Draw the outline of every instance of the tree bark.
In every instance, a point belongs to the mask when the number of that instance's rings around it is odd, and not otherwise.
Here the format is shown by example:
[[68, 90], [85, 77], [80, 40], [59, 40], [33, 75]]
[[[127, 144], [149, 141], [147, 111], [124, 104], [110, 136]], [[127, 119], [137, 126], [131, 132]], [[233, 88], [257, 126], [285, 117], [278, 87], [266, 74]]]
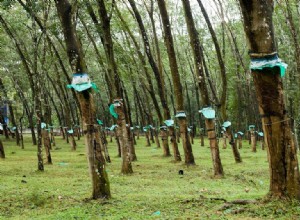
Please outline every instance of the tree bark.
[[[1, 22], [6, 32], [15, 44], [17, 52], [22, 62], [24, 68], [29, 80], [30, 88], [32, 92], [32, 94], [36, 94], [34, 93], [35, 89], [35, 84], [33, 78], [34, 73], [32, 73], [28, 63], [25, 55], [24, 52], [21, 47], [22, 43], [20, 42], [20, 38], [17, 37], [9, 27], [8, 25], [2, 16], [0, 14], [0, 24]], [[32, 135], [32, 140], [34, 145], [36, 145], [36, 139], [32, 117], [33, 115], [33, 111], [29, 112], [27, 112], [28, 114], [28, 119], [30, 123]], [[6, 138], [8, 138], [7, 130], [6, 128], [6, 124], [4, 124], [4, 129]], [[35, 22], [33, 22], [33, 25], [35, 25]], [[34, 96], [32, 100], [33, 102], [34, 100]]]
[[[297, 72], [298, 80], [300, 77], [300, 47], [299, 42], [298, 31], [295, 24], [294, 20], [293, 15], [290, 4], [288, 1], [289, 0], [285, 0], [286, 4], [287, 16], [286, 16], [288, 21], [289, 27], [292, 35], [292, 39], [294, 44], [295, 52], [295, 58], [297, 70]], [[298, 81], [298, 82], [299, 83], [300, 81]]]
[[220, 156], [216, 133], [215, 130], [215, 120], [206, 119], [205, 122], [206, 125], [208, 138], [210, 143], [211, 155], [213, 163], [214, 172], [214, 176], [217, 177], [221, 177], [224, 175], [223, 168], [221, 161]]
[[[118, 115], [120, 116], [116, 119], [118, 127], [117, 128], [119, 134], [120, 134], [119, 138], [121, 146], [122, 156], [123, 161], [121, 171], [124, 174], [129, 174], [133, 172], [131, 162], [131, 158], [134, 158], [129, 153], [135, 151], [130, 151], [131, 148], [134, 148], [133, 143], [131, 146], [129, 141], [130, 135], [130, 131], [127, 129], [126, 124], [129, 124], [128, 117], [128, 112], [126, 108], [126, 103], [122, 100], [123, 96], [123, 91], [119, 74], [118, 75], [117, 67], [114, 56], [113, 44], [110, 25], [111, 17], [108, 15], [104, 1], [105, 0], [97, 0], [98, 9], [98, 13], [100, 17], [101, 23], [101, 32], [103, 39], [103, 44], [106, 57], [108, 65], [108, 75], [111, 86], [112, 84], [110, 100], [112, 104], [114, 100], [118, 100], [121, 105], [116, 110]], [[112, 7], [114, 7], [114, 3], [113, 1]]]
[[52, 164], [51, 151], [50, 153], [51, 145], [49, 134], [49, 132], [47, 130], [43, 129], [42, 132], [42, 137], [44, 145], [47, 161], [47, 164]]
[[[44, 167], [42, 151], [42, 130], [41, 125], [43, 117], [42, 104], [42, 90], [41, 79], [40, 75], [38, 71], [38, 38], [36, 26], [36, 22], [32, 19], [32, 30], [33, 52], [33, 63], [32, 72], [28, 72], [30, 80], [32, 80], [33, 87], [32, 87], [35, 103], [36, 122], [37, 132], [37, 150], [38, 166], [38, 170], [40, 171], [44, 171]], [[27, 66], [27, 63], [23, 65]]]
[[225, 135], [228, 136], [229, 142], [230, 146], [231, 145], [233, 152], [233, 153], [235, 160], [236, 163], [241, 163], [242, 161], [240, 154], [238, 150], [236, 141], [235, 141], [233, 133], [231, 129], [231, 127], [227, 127], [225, 132], [223, 132], [227, 134]]
[[[213, 28], [208, 15], [202, 3], [202, 0], [197, 0], [207, 24], [214, 44], [220, 68], [221, 77], [222, 81], [222, 90], [221, 94], [220, 103], [218, 103], [220, 106], [222, 119], [225, 120], [223, 121], [227, 120], [226, 107], [227, 87], [226, 69], [225, 66], [222, 55], [218, 40], [216, 36], [216, 34]], [[223, 28], [223, 24], [222, 22], [222, 26]]]
[[[175, 95], [176, 99], [176, 109], [177, 113], [184, 111], [184, 105], [183, 90], [178, 69], [178, 66], [174, 46], [173, 39], [169, 17], [164, 0], [157, 0], [162, 19], [163, 26], [164, 32], [164, 39], [167, 50], [169, 60], [169, 64], [171, 71], [174, 90]], [[180, 132], [182, 139], [183, 146], [185, 158], [185, 165], [194, 165], [195, 162], [192, 150], [192, 146], [188, 135], [187, 126], [186, 116], [184, 117], [178, 117], [178, 121], [180, 128]], [[174, 157], [175, 161], [178, 161], [179, 150], [177, 152], [174, 146], [177, 156], [174, 151]]]
[[0, 158], [4, 158], [3, 159], [5, 158], [5, 153], [3, 144], [1, 140], [0, 141]]
[[227, 135], [225, 131], [223, 134], [222, 140], [223, 138], [223, 147], [221, 148], [226, 149], [227, 147]]
[[[294, 140], [292, 136], [290, 121], [286, 113], [286, 109], [283, 94], [283, 85], [279, 68], [264, 68], [261, 70], [252, 70], [257, 99], [259, 104], [259, 111], [262, 117], [263, 130], [267, 147], [269, 163], [270, 181], [269, 196], [279, 198], [291, 198], [300, 199], [300, 192], [299, 183], [300, 183], [298, 162]], [[248, 41], [248, 45], [250, 49], [250, 58], [256, 57], [263, 60], [269, 54], [273, 55], [276, 50], [272, 18], [274, 4], [273, 0], [262, 1], [256, 0], [239, 0], [241, 6], [244, 22], [244, 28]]]
[[251, 145], [252, 152], [256, 152], [256, 147], [257, 143], [256, 138], [256, 134], [254, 130], [250, 130]]
[[[204, 76], [202, 61], [203, 63], [203, 58], [201, 54], [201, 45], [198, 37], [198, 33], [196, 29], [190, 5], [189, 0], [182, 0], [183, 7], [185, 15], [185, 18], [189, 35], [191, 47], [193, 52], [195, 68], [195, 70], [199, 79], [198, 85], [201, 92], [201, 98], [203, 106], [210, 106], [210, 102], [208, 92], [205, 81], [205, 74]], [[214, 173], [215, 176], [223, 176], [224, 174], [222, 165], [219, 152], [219, 148], [218, 143], [216, 139], [215, 124], [215, 119], [205, 119], [205, 123], [208, 134], [210, 145], [212, 160], [213, 161]]]
[[[106, 170], [105, 160], [101, 152], [100, 143], [96, 143], [98, 139], [95, 137], [100, 134], [94, 126], [95, 122], [95, 110], [93, 96], [91, 89], [90, 89], [77, 93], [79, 101], [82, 115], [83, 132], [85, 133], [85, 144], [86, 148], [90, 174], [92, 181], [92, 198], [95, 199], [104, 198], [102, 199], [107, 199], [111, 197], [110, 191], [110, 187], [108, 178]], [[87, 69], [83, 55], [82, 49], [76, 34], [75, 26], [72, 19], [72, 6], [68, 0], [55, 0], [58, 15], [59, 15], [65, 39], [69, 61], [73, 73], [85, 73]]]
[[[15, 127], [16, 143], [19, 147], [20, 145], [20, 138], [18, 126], [16, 122], [13, 106], [12, 108], [12, 105], [10, 101], [9, 103], [7, 103], [9, 109], [10, 117], [12, 125], [12, 127]], [[3, 93], [3, 95], [6, 100], [8, 100], [7, 91], [3, 83], [2, 79], [0, 79], [0, 89]]]
[[[147, 55], [148, 61], [153, 71], [157, 84], [158, 92], [163, 110], [164, 112], [164, 119], [167, 120], [171, 118], [170, 115], [170, 111], [168, 106], [167, 103], [165, 92], [165, 86], [164, 81], [162, 77], [162, 73], [159, 69], [153, 57], [148, 37], [146, 30], [144, 26], [142, 18], [137, 8], [134, 0], [128, 0], [134, 13], [135, 18], [139, 26], [140, 31], [142, 36], [144, 46], [146, 55]], [[164, 156], [170, 156], [165, 154], [165, 153], [170, 152], [168, 142], [167, 143], [168, 138], [165, 138], [166, 133], [164, 133], [160, 136], [164, 135], [163, 142]], [[162, 121], [161, 124], [159, 125], [162, 125]]]
[[238, 148], [241, 149], [242, 149], [242, 139], [243, 139], [241, 135], [239, 133], [238, 135]]

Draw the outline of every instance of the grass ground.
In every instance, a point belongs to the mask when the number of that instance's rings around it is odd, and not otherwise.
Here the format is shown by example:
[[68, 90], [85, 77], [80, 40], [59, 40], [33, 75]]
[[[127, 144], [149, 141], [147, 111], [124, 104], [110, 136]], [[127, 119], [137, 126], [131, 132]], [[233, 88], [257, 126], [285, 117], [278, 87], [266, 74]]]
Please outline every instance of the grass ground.
[[[83, 139], [77, 142], [78, 146], [77, 151], [72, 152], [69, 145], [64, 142], [60, 137], [56, 137], [57, 146], [53, 148], [52, 155], [53, 165], [45, 165], [45, 172], [37, 172], [37, 159], [36, 146], [32, 146], [29, 136], [25, 138], [25, 149], [23, 150], [16, 146], [13, 140], [6, 141], [1, 135], [5, 147], [6, 159], [0, 161], [0, 219], [67, 219], [204, 219], [300, 219], [300, 204], [296, 202], [277, 201], [265, 203], [261, 200], [258, 204], [236, 205], [229, 207], [224, 207], [224, 200], [230, 201], [240, 199], [261, 199], [267, 194], [269, 183], [268, 165], [266, 152], [259, 149], [257, 153], [253, 153], [246, 141], [240, 152], [243, 160], [242, 164], [235, 164], [231, 148], [220, 149], [221, 158], [225, 174], [224, 178], [215, 180], [212, 176], [212, 163], [207, 140], [204, 147], [200, 146], [199, 142], [196, 138], [193, 150], [197, 166], [187, 167], [182, 163], [174, 163], [171, 158], [162, 158], [162, 149], [157, 149], [154, 144], [150, 147], [145, 147], [145, 141], [142, 137], [137, 143], [136, 147], [137, 161], [133, 163], [134, 174], [127, 176], [120, 174], [121, 166], [121, 159], [116, 157], [117, 153], [115, 143], [109, 143], [109, 151], [113, 163], [107, 165], [107, 170], [111, 186], [112, 199], [105, 201], [90, 200], [91, 192], [91, 182], [89, 178], [87, 161], [85, 155]], [[185, 175], [178, 175], [178, 170], [183, 170]], [[179, 143], [182, 157], [183, 152]]]

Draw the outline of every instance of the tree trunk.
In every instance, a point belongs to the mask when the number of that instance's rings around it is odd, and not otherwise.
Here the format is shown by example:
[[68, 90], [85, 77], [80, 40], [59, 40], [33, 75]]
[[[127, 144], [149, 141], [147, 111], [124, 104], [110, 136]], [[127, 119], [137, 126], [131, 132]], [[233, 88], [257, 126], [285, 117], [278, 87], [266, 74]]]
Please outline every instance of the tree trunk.
[[43, 116], [42, 111], [42, 88], [41, 79], [40, 75], [38, 71], [38, 55], [37, 50], [38, 52], [38, 40], [36, 27], [36, 23], [33, 19], [32, 24], [32, 32], [34, 49], [33, 52], [33, 69], [32, 74], [34, 75], [29, 78], [33, 81], [35, 77], [35, 83], [33, 82], [30, 83], [33, 83], [32, 87], [34, 96], [35, 106], [36, 119], [37, 123], [36, 122], [37, 132], [37, 150], [38, 166], [38, 170], [40, 171], [44, 171], [44, 167], [42, 151], [42, 130], [41, 125]]
[[20, 136], [18, 126], [16, 122], [15, 116], [13, 108], [11, 104], [9, 104], [9, 110], [11, 118], [12, 126], [15, 127], [15, 131], [16, 141], [17, 146], [20, 146]]
[[227, 136], [225, 132], [223, 134], [223, 139], [222, 137], [223, 141], [223, 147], [221, 148], [226, 149], [227, 147]]
[[105, 135], [105, 132], [103, 131], [101, 126], [98, 126], [98, 132], [100, 133], [99, 138], [100, 136], [100, 140], [97, 141], [100, 143], [102, 150], [104, 153], [106, 162], [111, 163], [111, 161], [108, 150], [107, 143]]
[[[39, 89], [37, 89], [36, 92], [35, 104], [36, 108], [37, 126], [37, 152], [38, 166], [38, 170], [40, 171], [44, 171], [43, 157], [42, 152], [42, 139], [41, 122], [41, 118], [42, 116], [41, 111], [41, 107], [40, 98], [38, 94], [39, 94]], [[37, 88], [40, 87], [39, 82], [38, 83], [36, 86]]]
[[[292, 135], [290, 121], [286, 113], [286, 109], [283, 94], [283, 85], [279, 68], [264, 68], [261, 70], [252, 69], [252, 73], [259, 107], [259, 111], [262, 117], [263, 130], [267, 147], [269, 163], [270, 181], [270, 189], [269, 196], [279, 198], [293, 198], [300, 199], [300, 192], [299, 183], [300, 183], [298, 162], [297, 158], [296, 149]], [[250, 57], [255, 58], [259, 60], [263, 60], [267, 58], [276, 58], [277, 53], [273, 53], [277, 50], [275, 43], [272, 17], [274, 4], [272, 0], [265, 1], [251, 0], [239, 0], [243, 14], [244, 26], [250, 50]]]
[[149, 129], [150, 139], [153, 145], [155, 143], [154, 136], [152, 128]]
[[163, 147], [163, 155], [164, 157], [168, 157], [171, 156], [170, 150], [168, 146], [168, 132], [166, 126], [164, 127], [166, 128], [160, 128], [160, 136], [162, 141]]
[[[127, 91], [122, 81], [123, 94], [124, 93], [125, 98], [125, 102], [122, 102], [126, 105], [124, 105], [125, 109], [124, 112], [126, 112], [126, 120], [128, 123], [126, 124], [128, 139], [128, 143], [129, 149], [128, 149], [131, 161], [137, 161], [137, 156], [136, 156], [134, 143], [133, 136], [133, 130], [132, 132], [130, 128], [132, 125], [131, 111], [130, 104], [128, 96]], [[126, 104], [127, 102], [127, 106]]]
[[22, 120], [24, 116], [24, 111], [23, 109], [23, 113], [19, 120], [20, 124], [20, 137], [21, 145], [21, 149], [24, 149], [24, 145], [23, 134], [23, 127]]
[[52, 160], [50, 151], [51, 147], [51, 143], [48, 131], [44, 129], [42, 131], [42, 137], [44, 145], [47, 161], [47, 164], [52, 164]]
[[233, 131], [232, 133], [231, 127], [227, 127], [226, 130], [225, 134], [228, 138], [229, 139], [229, 143], [232, 147], [233, 153], [235, 160], [236, 163], [241, 163], [242, 161], [240, 154], [237, 147], [236, 142], [234, 138]]
[[[176, 136], [177, 143], [180, 143], [181, 134], [179, 129], [178, 131], [176, 128], [177, 133]], [[188, 126], [188, 124], [186, 123], [187, 128]], [[189, 141], [190, 141], [190, 140], [189, 139]]]
[[149, 130], [145, 131], [146, 145], [146, 147], [150, 147], [151, 145], [149, 134]]
[[154, 132], [155, 141], [157, 148], [161, 148], [159, 139], [157, 130], [152, 131]]
[[[69, 140], [68, 127], [64, 127], [64, 132], [66, 140], [66, 143], [69, 144]], [[72, 146], [71, 149], [72, 151]]]
[[[171, 118], [170, 113], [169, 106], [168, 108], [165, 92], [165, 85], [164, 80], [162, 76], [162, 72], [159, 69], [153, 57], [149, 41], [147, 34], [146, 29], [144, 26], [142, 18], [137, 8], [134, 0], [128, 0], [133, 10], [135, 18], [136, 18], [141, 33], [145, 50], [146, 56], [147, 54], [148, 61], [153, 71], [157, 84], [158, 92], [163, 110], [164, 110], [164, 119], [167, 120]], [[167, 138], [165, 138], [166, 133], [164, 133], [160, 135], [165, 137], [164, 138], [163, 145], [164, 150], [164, 156], [170, 156], [165, 154], [171, 150], [167, 149], [169, 146], [167, 140]], [[162, 125], [162, 121], [161, 120], [160, 125]]]
[[[205, 80], [205, 76], [203, 70], [203, 58], [201, 52], [201, 46], [200, 41], [198, 37], [198, 33], [196, 29], [190, 5], [189, 0], [182, 0], [183, 7], [185, 15], [185, 18], [189, 35], [191, 47], [193, 52], [194, 62], [195, 66], [195, 70], [199, 79], [198, 83], [201, 94], [201, 98], [203, 106], [210, 106], [210, 102]], [[224, 174], [219, 152], [219, 148], [218, 143], [216, 139], [215, 124], [215, 119], [206, 119], [205, 122], [209, 140], [210, 142], [210, 146], [213, 163], [214, 171], [214, 176], [223, 176]]]
[[60, 132], [62, 136], [62, 139], [65, 139], [66, 137], [66, 135], [63, 127], [61, 125], [60, 130]]
[[224, 175], [223, 168], [221, 161], [219, 152], [219, 148], [217, 140], [217, 135], [215, 131], [215, 120], [207, 119], [206, 118], [205, 122], [207, 130], [208, 137], [210, 144], [212, 161], [213, 161], [214, 172], [214, 176], [218, 177], [222, 177]]
[[251, 142], [251, 146], [252, 152], [256, 152], [256, 145], [257, 143], [256, 138], [256, 134], [254, 130], [251, 130], [250, 133]]
[[[297, 77], [299, 80], [300, 76], [300, 47], [299, 42], [298, 31], [295, 24], [292, 11], [291, 8], [291, 3], [287, 0], [285, 0], [286, 4], [287, 15], [286, 17], [288, 21], [287, 23], [288, 23], [291, 33], [293, 42], [294, 43], [295, 53], [294, 51], [296, 64], [297, 73]], [[299, 84], [299, 81], [298, 82]]]
[[9, 139], [9, 132], [7, 124], [4, 122], [3, 124], [3, 128], [4, 134], [6, 139]]
[[[10, 37], [15, 44], [18, 54], [21, 60], [24, 67], [26, 73], [28, 77], [30, 86], [33, 95], [35, 91], [35, 84], [33, 78], [33, 77], [35, 74], [34, 72], [33, 74], [27, 62], [25, 61], [27, 60], [23, 51], [20, 46], [22, 44], [9, 27], [3, 17], [0, 14], [0, 21], [2, 24], [6, 32]], [[30, 112], [30, 115], [29, 112], [29, 110], [27, 113], [29, 122], [31, 127], [32, 135], [32, 140], [34, 145], [36, 145], [36, 140], [33, 123], [32, 119], [33, 113], [33, 111]], [[8, 139], [7, 126], [4, 122], [3, 130], [4, 129], [6, 139]], [[33, 40], [37, 41], [36, 37], [36, 33], [34, 37], [35, 39]], [[35, 26], [35, 22], [33, 21], [32, 23], [34, 27]], [[33, 59], [37, 59], [35, 53], [35, 58]], [[34, 52], [36, 53], [36, 49]], [[33, 30], [36, 31], [36, 29]], [[36, 44], [36, 42], [33, 43]]]
[[128, 143], [129, 141], [129, 149], [130, 161], [137, 161], [137, 157], [135, 151], [134, 142], [133, 135], [133, 131], [130, 131], [130, 126], [127, 127], [127, 128], [129, 136], [128, 139], [129, 137]]
[[265, 150], [264, 138], [263, 140], [263, 137], [260, 141], [261, 146], [261, 150]]
[[[175, 97], [176, 97], [176, 108], [177, 114], [181, 113], [182, 115], [178, 116], [177, 115], [180, 129], [180, 133], [182, 140], [185, 158], [185, 165], [194, 165], [195, 162], [192, 150], [192, 146], [188, 134], [187, 127], [186, 116], [184, 112], [184, 105], [183, 90], [178, 69], [178, 66], [174, 46], [173, 39], [169, 17], [164, 0], [157, 0], [162, 19], [163, 26], [165, 37], [164, 35], [164, 39], [167, 50], [169, 60], [169, 64], [171, 71]], [[176, 146], [173, 147], [176, 151], [176, 157], [174, 150], [174, 154], [175, 162], [179, 160], [178, 156], [180, 152], [176, 149]], [[177, 144], [176, 140], [174, 140], [176, 143]], [[175, 144], [174, 142], [171, 143]]]
[[[100, 198], [107, 199], [111, 197], [110, 191], [110, 187], [106, 169], [105, 161], [101, 151], [100, 143], [97, 143], [98, 138], [94, 137], [100, 134], [94, 126], [95, 122], [95, 110], [93, 97], [91, 89], [89, 89], [77, 93], [78, 98], [82, 115], [82, 119], [83, 131], [85, 134], [85, 143], [90, 174], [92, 181], [92, 198], [96, 199]], [[73, 14], [72, 6], [68, 0], [55, 0], [57, 10], [63, 29], [69, 62], [71, 66], [73, 73], [86, 73], [87, 67], [86, 67], [81, 46], [77, 37], [74, 23], [72, 18]]]
[[50, 140], [51, 144], [55, 147], [56, 146], [55, 137], [53, 129], [53, 125], [50, 129]]
[[119, 139], [121, 147], [122, 155], [122, 165], [121, 172], [124, 174], [129, 174], [133, 172], [131, 163], [130, 158], [133, 158], [130, 154], [132, 151], [129, 149], [134, 148], [133, 143], [131, 146], [129, 140], [130, 134], [127, 128], [126, 124], [129, 124], [128, 110], [126, 107], [126, 103], [121, 99], [124, 97], [123, 92], [124, 92], [121, 84], [121, 80], [117, 70], [117, 67], [114, 56], [113, 43], [110, 25], [111, 17], [108, 15], [104, 1], [105, 0], [97, 0], [98, 9], [98, 13], [101, 20], [101, 32], [100, 32], [103, 42], [104, 49], [108, 65], [108, 72], [109, 82], [112, 87], [110, 90], [111, 93], [109, 98], [111, 103], [117, 101], [119, 106], [118, 105], [115, 109], [118, 115], [117, 122], [118, 127], [116, 128], [120, 134]]
[[194, 132], [192, 129], [189, 133], [189, 135], [190, 141], [193, 146], [194, 143]]
[[[207, 24], [214, 44], [218, 62], [220, 67], [220, 71], [222, 82], [222, 90], [221, 94], [220, 103], [217, 103], [220, 105], [221, 115], [221, 116], [224, 121], [227, 120], [226, 107], [227, 87], [226, 69], [225, 66], [221, 52], [221, 51], [216, 34], [213, 28], [208, 15], [203, 5], [201, 0], [197, 0]], [[223, 26], [223, 21], [222, 23], [222, 28]], [[225, 42], [225, 41], [226, 40], [222, 41]]]
[[242, 136], [238, 134], [238, 148], [241, 149], [242, 149]]
[[76, 143], [75, 138], [73, 132], [71, 135], [70, 133], [71, 143], [71, 149], [72, 151], [76, 151]]
[[[133, 173], [131, 161], [130, 150], [129, 152], [130, 147], [129, 144], [130, 144], [128, 140], [129, 140], [129, 136], [126, 125], [124, 110], [123, 108], [124, 108], [122, 101], [120, 99], [113, 101], [118, 103], [118, 105], [115, 105], [115, 110], [118, 115], [117, 124], [119, 128], [122, 128], [118, 131], [122, 134], [120, 137], [121, 152], [122, 160], [122, 166], [121, 173], [124, 174], [129, 174]], [[125, 122], [125, 127], [124, 125]]]
[[0, 158], [4, 158], [3, 159], [5, 158], [5, 153], [3, 144], [1, 140], [0, 141]]
[[204, 144], [204, 129], [202, 128], [200, 128], [200, 144], [203, 148]]
[[120, 142], [119, 136], [117, 131], [114, 131], [115, 138], [117, 146], [118, 154], [117, 156], [120, 157], [122, 157], [121, 147]]

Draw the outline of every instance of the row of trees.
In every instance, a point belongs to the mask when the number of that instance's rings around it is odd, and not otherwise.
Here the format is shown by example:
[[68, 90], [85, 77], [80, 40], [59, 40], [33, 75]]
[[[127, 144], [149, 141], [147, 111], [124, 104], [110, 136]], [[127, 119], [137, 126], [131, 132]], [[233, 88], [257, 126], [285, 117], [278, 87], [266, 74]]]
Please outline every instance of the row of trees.
[[[216, 126], [230, 118], [235, 129], [242, 130], [251, 122], [256, 122], [264, 131], [269, 154], [271, 186], [270, 191], [272, 196], [300, 198], [299, 189], [299, 175], [296, 148], [292, 134], [293, 124], [289, 117], [297, 117], [298, 113], [294, 111], [298, 98], [297, 92], [292, 86], [299, 83], [289, 75], [286, 83], [291, 89], [284, 97], [282, 91], [283, 82], [280, 76], [280, 68], [270, 67], [253, 71], [254, 81], [250, 80], [246, 49], [243, 42], [248, 39], [251, 60], [275, 59], [281, 39], [275, 40], [273, 29], [273, 1], [241, 1], [237, 5], [235, 1], [214, 1], [214, 13], [210, 16], [202, 1], [198, 0], [191, 5], [190, 1], [175, 2], [162, 0], [137, 2], [133, 0], [123, 1], [80, 1], [56, 0], [54, 5], [50, 0], [41, 2], [16, 0], [17, 1], [2, 1], [0, 19], [1, 25], [0, 40], [6, 45], [1, 51], [3, 59], [1, 63], [2, 99], [16, 99], [17, 112], [11, 106], [12, 124], [18, 128], [16, 117], [20, 122], [25, 118], [32, 131], [33, 144], [37, 142], [39, 169], [43, 170], [41, 150], [42, 132], [41, 128], [42, 122], [70, 129], [80, 124], [84, 133], [90, 172], [93, 185], [93, 198], [110, 198], [109, 182], [106, 174], [101, 133], [95, 125], [97, 118], [101, 118], [106, 125], [117, 124], [117, 135], [121, 148], [122, 162], [121, 173], [128, 174], [133, 172], [131, 164], [136, 158], [130, 127], [137, 124], [160, 126], [164, 156], [170, 156], [168, 137], [169, 133], [175, 161], [181, 161], [176, 135], [175, 126], [169, 126], [167, 132], [164, 126], [165, 121], [176, 117], [183, 145], [185, 164], [191, 165], [195, 163], [188, 132], [188, 125], [205, 127], [209, 138], [215, 176], [224, 176], [216, 135]], [[278, 25], [284, 26], [280, 22], [281, 16], [287, 16], [289, 23], [285, 28], [284, 39], [297, 42], [296, 22], [293, 18], [298, 9], [293, 4], [278, 2], [276, 6]], [[217, 117], [200, 116], [197, 110], [210, 106], [217, 111]], [[232, 134], [231, 129], [227, 129], [237, 162], [241, 162]], [[288, 99], [292, 115], [287, 116], [284, 98]], [[297, 72], [297, 65], [290, 63], [291, 71]], [[93, 92], [94, 82], [98, 85], [98, 92]], [[33, 129], [37, 123], [37, 141]], [[241, 31], [244, 22], [246, 36]], [[263, 126], [259, 123], [259, 113], [262, 118]], [[76, 90], [65, 89], [67, 84]], [[297, 61], [297, 49], [293, 53]], [[108, 108], [113, 114], [115, 118], [109, 115]], [[160, 141], [156, 135], [157, 146]], [[18, 21], [13, 15], [18, 14]], [[259, 112], [255, 103], [259, 104]]]

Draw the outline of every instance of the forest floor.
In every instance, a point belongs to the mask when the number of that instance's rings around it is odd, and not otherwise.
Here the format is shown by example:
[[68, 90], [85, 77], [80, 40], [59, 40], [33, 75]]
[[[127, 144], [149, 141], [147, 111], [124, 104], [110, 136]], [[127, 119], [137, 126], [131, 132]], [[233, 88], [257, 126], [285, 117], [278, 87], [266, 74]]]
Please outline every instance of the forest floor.
[[[212, 162], [207, 139], [204, 147], [201, 147], [199, 139], [195, 139], [193, 149], [196, 165], [188, 167], [182, 162], [174, 163], [171, 157], [162, 157], [162, 149], [158, 149], [153, 143], [151, 147], [146, 147], [144, 138], [137, 139], [136, 152], [138, 161], [133, 162], [134, 173], [128, 176], [120, 174], [121, 166], [121, 159], [117, 157], [117, 151], [115, 141], [108, 145], [109, 151], [112, 161], [107, 167], [110, 183], [112, 199], [105, 201], [89, 199], [91, 195], [91, 182], [89, 176], [83, 138], [77, 142], [77, 151], [70, 151], [71, 147], [60, 137], [56, 137], [56, 145], [52, 151], [53, 165], [45, 165], [45, 172], [37, 172], [37, 147], [32, 145], [29, 136], [25, 138], [25, 149], [23, 150], [17, 147], [14, 140], [4, 140], [4, 136], [0, 136], [5, 147], [6, 159], [0, 159], [0, 219], [67, 219], [182, 219], [300, 219], [300, 203], [295, 201], [276, 201], [268, 202], [264, 200], [269, 188], [269, 178], [267, 152], [258, 148], [256, 153], [252, 153], [249, 145], [245, 140], [240, 151], [243, 162], [236, 165], [230, 145], [226, 149], [222, 149], [220, 139], [220, 154], [225, 174], [224, 178], [213, 178]], [[258, 203], [245, 205], [229, 203], [235, 200], [256, 200]], [[182, 158], [184, 158], [181, 142], [179, 146]], [[183, 176], [178, 174], [178, 170], [184, 170]]]

